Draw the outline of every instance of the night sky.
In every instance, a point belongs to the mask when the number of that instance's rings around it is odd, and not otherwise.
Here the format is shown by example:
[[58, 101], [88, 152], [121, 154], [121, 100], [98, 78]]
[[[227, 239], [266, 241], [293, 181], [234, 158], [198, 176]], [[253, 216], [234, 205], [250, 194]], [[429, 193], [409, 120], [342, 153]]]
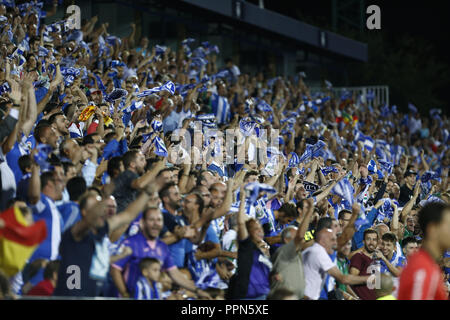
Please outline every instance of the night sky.
[[[448, 47], [450, 19], [450, 1], [399, 1], [387, 0], [369, 1], [365, 0], [365, 6], [376, 4], [380, 6], [381, 12], [381, 22], [382, 32], [386, 32], [393, 37], [400, 35], [408, 35], [421, 37], [433, 42], [438, 50], [437, 54], [443, 58], [448, 58]], [[266, 9], [275, 11], [291, 17], [296, 18], [296, 10], [297, 8], [306, 15], [316, 17], [320, 20], [332, 24], [332, 0], [293, 1], [283, 0], [265, 0], [264, 3]], [[257, 5], [259, 0], [246, 0]]]

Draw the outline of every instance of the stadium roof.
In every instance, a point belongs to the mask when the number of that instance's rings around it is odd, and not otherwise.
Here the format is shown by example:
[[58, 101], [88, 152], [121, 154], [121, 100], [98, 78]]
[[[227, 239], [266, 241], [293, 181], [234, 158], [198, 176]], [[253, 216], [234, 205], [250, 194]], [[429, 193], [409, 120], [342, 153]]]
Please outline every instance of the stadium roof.
[[312, 48], [320, 51], [334, 54], [358, 61], [368, 61], [368, 48], [367, 44], [330, 32], [272, 11], [260, 8], [252, 3], [236, 0], [223, 0], [219, 1], [203, 0], [180, 0], [183, 2], [242, 22], [297, 41]]

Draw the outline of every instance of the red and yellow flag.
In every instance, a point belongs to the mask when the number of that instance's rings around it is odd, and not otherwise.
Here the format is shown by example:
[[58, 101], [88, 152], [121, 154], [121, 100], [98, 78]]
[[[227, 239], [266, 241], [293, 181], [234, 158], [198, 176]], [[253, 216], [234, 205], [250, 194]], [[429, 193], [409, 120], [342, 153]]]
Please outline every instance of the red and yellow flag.
[[38, 245], [45, 240], [47, 233], [45, 221], [41, 220], [31, 225], [26, 221], [21, 211], [18, 207], [12, 207], [1, 213], [0, 212], [0, 217], [4, 222], [3, 228], [0, 228], [0, 269], [4, 271], [8, 276], [13, 276], [22, 269]]

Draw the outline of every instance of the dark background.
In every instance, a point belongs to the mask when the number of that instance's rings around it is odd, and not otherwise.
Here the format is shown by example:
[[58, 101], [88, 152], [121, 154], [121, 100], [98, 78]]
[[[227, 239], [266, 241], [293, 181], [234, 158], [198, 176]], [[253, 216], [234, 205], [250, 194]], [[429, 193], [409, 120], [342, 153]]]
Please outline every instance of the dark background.
[[[289, 1], [285, 0], [273, 1], [266, 0], [264, 3], [265, 9], [272, 10], [325, 29], [332, 30], [340, 34], [368, 43], [369, 47], [369, 60], [367, 64], [355, 63], [351, 69], [350, 80], [354, 85], [383, 83], [389, 85], [392, 104], [396, 104], [404, 111], [409, 101], [417, 106], [422, 113], [426, 113], [430, 108], [440, 108], [449, 115], [450, 106], [448, 94], [450, 88], [449, 37], [450, 1], [362, 1], [365, 7], [375, 3], [381, 10], [381, 30], [372, 31], [365, 28], [362, 32], [355, 27], [339, 24], [337, 30], [333, 30], [333, 9], [332, 0], [296, 1]], [[257, 5], [259, 0], [246, 0]], [[353, 1], [353, 6], [357, 8], [359, 1]]]

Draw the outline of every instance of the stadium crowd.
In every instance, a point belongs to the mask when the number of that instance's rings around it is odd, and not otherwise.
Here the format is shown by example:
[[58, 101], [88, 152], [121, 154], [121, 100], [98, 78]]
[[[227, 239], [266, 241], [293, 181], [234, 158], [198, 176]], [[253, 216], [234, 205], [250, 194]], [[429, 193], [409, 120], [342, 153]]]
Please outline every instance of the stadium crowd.
[[[136, 299], [410, 299], [448, 299], [450, 266], [449, 121], [443, 110], [433, 109], [426, 116], [410, 103], [405, 114], [395, 106], [377, 105], [371, 92], [364, 97], [345, 92], [340, 96], [333, 95], [332, 84], [325, 80], [321, 92], [310, 92], [305, 72], [292, 77], [279, 77], [272, 71], [244, 74], [230, 58], [219, 68], [219, 47], [187, 38], [174, 49], [160, 45], [150, 47], [148, 38], [135, 39], [136, 27], [132, 23], [130, 36], [121, 38], [108, 34], [108, 23], [99, 24], [96, 16], [83, 22], [79, 31], [65, 20], [44, 24], [57, 10], [56, 0], [49, 9], [36, 1], [14, 6], [14, 0], [0, 2], [0, 144], [1, 195], [0, 200], [0, 298], [39, 296], [114, 297]], [[413, 270], [427, 262], [419, 276]]]

